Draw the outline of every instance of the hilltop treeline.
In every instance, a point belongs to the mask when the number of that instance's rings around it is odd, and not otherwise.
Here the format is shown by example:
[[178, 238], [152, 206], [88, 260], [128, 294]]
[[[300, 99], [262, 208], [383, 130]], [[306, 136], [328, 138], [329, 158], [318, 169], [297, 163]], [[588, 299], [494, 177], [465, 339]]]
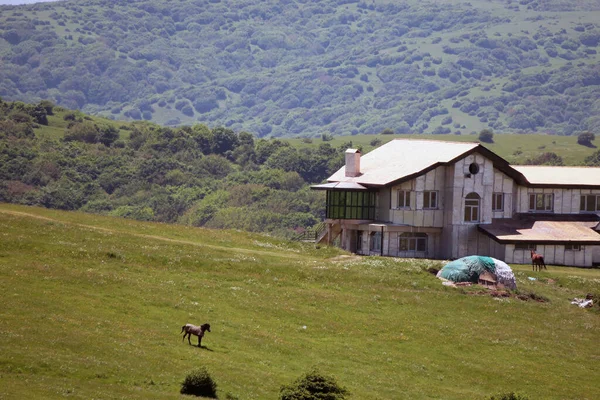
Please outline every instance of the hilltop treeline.
[[387, 128], [397, 133], [464, 134], [490, 127], [496, 132], [544, 132], [567, 135], [600, 129], [600, 74], [598, 48], [600, 41], [599, 8], [596, 2], [528, 1], [442, 3], [411, 0], [403, 2], [345, 0], [289, 1], [142, 0], [122, 2], [107, 0], [83, 0], [3, 8], [0, 17], [0, 94], [8, 99], [36, 102], [45, 97], [63, 106], [117, 119], [148, 120], [171, 126], [203, 122], [212, 127], [224, 126], [237, 131], [248, 131], [259, 137], [319, 136], [324, 133], [339, 135], [378, 133]]
[[[280, 140], [256, 139], [251, 134], [220, 127], [211, 129], [201, 124], [176, 128], [162, 127], [145, 122], [116, 125], [112, 121], [94, 119], [84, 114], [55, 107], [46, 101], [36, 105], [0, 101], [0, 201], [68, 210], [78, 210], [137, 219], [222, 228], [235, 228], [290, 236], [295, 230], [313, 226], [323, 217], [323, 194], [309, 189], [308, 183], [321, 181], [343, 164], [343, 152], [350, 142], [337, 149], [324, 142], [314, 149], [297, 149]], [[56, 139], [42, 129], [42, 124], [52, 127], [64, 125], [62, 134]]]

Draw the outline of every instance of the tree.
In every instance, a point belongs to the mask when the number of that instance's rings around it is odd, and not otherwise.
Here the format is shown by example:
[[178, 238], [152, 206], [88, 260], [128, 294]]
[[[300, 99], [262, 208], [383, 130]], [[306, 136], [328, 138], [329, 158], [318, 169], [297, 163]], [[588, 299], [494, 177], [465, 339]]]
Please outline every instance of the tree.
[[591, 142], [595, 140], [595, 136], [593, 133], [589, 132], [584, 132], [579, 135], [577, 141], [578, 144], [589, 147], [596, 147]]
[[564, 165], [563, 159], [555, 153], [551, 152], [546, 152], [534, 158], [526, 160], [525, 165], [539, 165], [560, 166]]
[[600, 150], [598, 150], [591, 155], [585, 158], [584, 163], [587, 167], [588, 166], [600, 167]]
[[480, 142], [489, 143], [494, 143], [493, 137], [494, 135], [493, 131], [492, 131], [488, 129], [485, 129], [481, 131], [479, 135], [479, 140]]

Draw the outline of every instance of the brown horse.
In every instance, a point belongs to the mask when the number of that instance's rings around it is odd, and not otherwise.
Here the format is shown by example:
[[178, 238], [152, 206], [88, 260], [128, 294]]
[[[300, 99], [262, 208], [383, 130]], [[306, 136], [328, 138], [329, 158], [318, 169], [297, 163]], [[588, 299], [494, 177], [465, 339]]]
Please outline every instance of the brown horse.
[[547, 270], [546, 263], [545, 265], [544, 257], [540, 254], [536, 253], [535, 250], [531, 250], [532, 269], [535, 271], [537, 266], [537, 270], [541, 271], [542, 267]]
[[187, 335], [188, 341], [191, 346], [190, 338], [192, 334], [198, 336], [198, 347], [201, 347], [201, 342], [204, 335], [206, 331], [211, 332], [210, 328], [210, 324], [206, 323], [200, 326], [197, 326], [190, 324], [183, 325], [180, 333], [184, 333], [182, 341], [184, 340]]

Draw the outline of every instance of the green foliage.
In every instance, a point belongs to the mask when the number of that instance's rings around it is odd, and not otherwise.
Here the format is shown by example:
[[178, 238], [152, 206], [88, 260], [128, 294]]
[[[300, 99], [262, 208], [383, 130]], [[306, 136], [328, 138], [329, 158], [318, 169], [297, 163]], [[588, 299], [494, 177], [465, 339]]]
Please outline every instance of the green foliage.
[[[483, 1], [446, 3], [444, 7], [412, 0], [399, 4], [388, 2], [322, 0], [315, 2], [287, 2], [284, 14], [278, 1], [268, 0], [259, 3], [243, 0], [233, 7], [222, 1], [199, 2], [191, 0], [166, 3], [155, 0], [135, 2], [97, 2], [92, 6], [74, 6], [58, 2], [21, 8], [19, 12], [0, 15], [1, 34], [4, 44], [0, 74], [0, 90], [6, 98], [27, 100], [45, 98], [61, 106], [112, 115], [117, 119], [149, 120], [168, 125], [195, 124], [200, 117], [206, 124], [251, 132], [258, 137], [315, 136], [325, 131], [333, 135], [376, 134], [389, 127], [396, 133], [449, 133], [444, 126], [456, 121], [468, 131], [490, 129], [500, 132], [544, 132], [566, 135], [598, 128], [598, 109], [594, 102], [600, 90], [598, 72], [600, 29], [593, 2], [533, 1], [509, 2], [491, 10]], [[557, 15], [555, 23], [540, 18], [539, 10], [568, 11]], [[452, 116], [432, 120], [445, 109], [460, 102]], [[582, 12], [574, 29], [565, 29], [574, 13]], [[497, 28], [507, 23], [522, 28], [509, 33]], [[342, 61], [330, 58], [333, 50], [350, 55]], [[47, 115], [51, 115], [50, 103], [42, 105]], [[190, 58], [190, 49], [203, 56]], [[44, 115], [38, 115], [38, 124], [44, 124]], [[316, 37], [312, 23], [321, 29]]]
[[180, 394], [192, 395], [209, 398], [217, 398], [217, 385], [210, 375], [206, 368], [202, 367], [192, 371], [185, 378], [181, 385]]
[[335, 378], [323, 375], [315, 369], [313, 369], [289, 385], [283, 386], [280, 391], [280, 400], [344, 400], [348, 394], [347, 390], [338, 384]]
[[579, 134], [577, 138], [577, 143], [585, 146], [592, 147], [593, 147], [592, 141], [596, 140], [595, 139], [595, 135], [593, 133], [589, 132], [585, 132], [580, 134]]
[[540, 165], [559, 166], [563, 166], [564, 164], [562, 157], [561, 157], [555, 153], [551, 152], [545, 152], [540, 154], [534, 158], [525, 160], [525, 165]]
[[492, 131], [488, 129], [483, 129], [479, 134], [479, 138], [478, 136], [479, 141], [486, 143], [492, 143], [494, 142], [493, 138], [494, 134], [493, 131]]
[[598, 150], [591, 155], [585, 158], [584, 162], [586, 166], [591, 166], [600, 167], [600, 150]]

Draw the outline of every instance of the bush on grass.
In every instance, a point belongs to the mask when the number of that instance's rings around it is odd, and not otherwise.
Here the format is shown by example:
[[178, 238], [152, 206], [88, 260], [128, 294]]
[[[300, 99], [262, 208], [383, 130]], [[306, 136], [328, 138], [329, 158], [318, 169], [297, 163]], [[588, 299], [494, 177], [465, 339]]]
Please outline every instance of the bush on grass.
[[489, 400], [528, 400], [530, 399], [526, 396], [517, 394], [513, 392], [510, 392], [506, 393], [493, 396], [490, 397]]
[[290, 385], [282, 386], [280, 393], [280, 400], [341, 400], [345, 399], [348, 392], [345, 388], [339, 386], [334, 378], [322, 375], [317, 371], [313, 369]]
[[213, 398], [217, 398], [216, 391], [217, 385], [209, 374], [205, 367], [203, 367], [192, 371], [188, 374], [182, 384], [180, 392], [182, 394], [192, 395]]

